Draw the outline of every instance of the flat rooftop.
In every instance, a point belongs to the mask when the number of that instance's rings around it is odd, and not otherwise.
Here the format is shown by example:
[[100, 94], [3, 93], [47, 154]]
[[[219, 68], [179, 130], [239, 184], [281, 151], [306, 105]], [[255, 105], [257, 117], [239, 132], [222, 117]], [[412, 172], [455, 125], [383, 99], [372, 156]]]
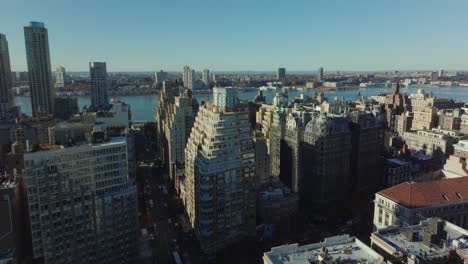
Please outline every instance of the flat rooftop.
[[404, 165], [412, 164], [409, 162], [407, 162], [401, 159], [395, 158], [390, 158], [392, 159], [387, 159], [387, 161], [401, 166]]
[[[372, 235], [377, 237], [398, 251], [409, 257], [414, 256], [423, 259], [429, 259], [443, 257], [447, 255], [450, 248], [459, 248], [460, 250], [468, 252], [468, 243], [464, 243], [463, 241], [468, 241], [468, 231], [447, 221], [443, 221], [445, 224], [443, 230], [448, 233], [442, 239], [442, 245], [434, 245], [430, 248], [423, 243], [423, 233], [426, 231], [430, 231], [429, 226], [430, 220], [426, 220], [417, 225], [402, 227], [391, 227], [383, 229], [373, 233]], [[405, 233], [412, 232], [417, 233], [417, 239], [411, 242]]]
[[318, 263], [323, 260], [326, 263], [337, 263], [335, 264], [346, 263], [354, 264], [361, 263], [366, 263], [370, 264], [375, 263], [383, 263], [383, 257], [355, 237], [351, 237], [348, 235], [341, 235], [327, 238], [322, 242], [300, 246], [297, 244], [290, 244], [272, 248], [270, 252], [264, 253], [264, 259], [265, 263], [282, 264], [303, 264]]

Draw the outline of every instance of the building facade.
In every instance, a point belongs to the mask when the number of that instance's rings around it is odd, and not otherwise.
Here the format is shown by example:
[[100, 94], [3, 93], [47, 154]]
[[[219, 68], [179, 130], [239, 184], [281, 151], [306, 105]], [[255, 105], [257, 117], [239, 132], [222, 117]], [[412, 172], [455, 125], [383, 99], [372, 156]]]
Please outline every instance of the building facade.
[[417, 110], [413, 110], [413, 118], [412, 123], [411, 130], [429, 130], [435, 127], [437, 127], [438, 121], [438, 117], [436, 109], [432, 108], [424, 108], [426, 109]]
[[92, 108], [105, 108], [109, 105], [108, 90], [108, 79], [106, 66], [106, 62], [89, 62], [90, 72], [90, 81], [91, 103]]
[[452, 154], [454, 150], [453, 145], [457, 143], [458, 139], [454, 135], [456, 134], [454, 131], [453, 135], [442, 133], [436, 130], [421, 130], [423, 131], [411, 132], [403, 132], [402, 137], [409, 149], [411, 149], [424, 152], [425, 154], [433, 156], [441, 166], [445, 163], [445, 159]]
[[155, 73], [155, 85], [157, 85], [161, 84], [165, 81], [168, 81], [168, 73], [161, 70], [162, 71], [156, 72]]
[[397, 82], [392, 88], [392, 93], [385, 96], [384, 102], [384, 106], [387, 118], [387, 127], [392, 131], [396, 131], [396, 116], [400, 115], [410, 110], [411, 103], [407, 95], [401, 94], [399, 90], [400, 86]]
[[320, 83], [321, 82], [324, 80], [324, 72], [323, 67], [320, 67], [318, 68], [317, 79]]
[[[193, 99], [188, 90], [179, 96], [175, 96], [175, 102], [167, 107], [167, 119], [165, 119], [163, 124], [164, 128], [164, 133], [163, 135], [166, 139], [167, 143], [166, 158], [169, 164], [177, 164], [182, 165], [185, 161], [185, 148], [192, 129], [196, 113], [194, 113], [193, 104], [194, 99]], [[175, 170], [172, 170], [173, 166], [170, 166], [170, 175], [171, 179], [175, 180]]]
[[282, 81], [286, 79], [286, 69], [284, 68], [279, 68], [277, 69], [276, 78], [277, 80]]
[[74, 115], [78, 113], [78, 100], [77, 98], [69, 97], [57, 97], [55, 98], [54, 99], [55, 113], [55, 117], [60, 119], [63, 120], [67, 120], [71, 118]]
[[204, 69], [203, 72], [202, 78], [202, 82], [206, 85], [209, 85], [210, 81], [210, 71], [208, 69]]
[[158, 136], [158, 152], [159, 156], [162, 160], [165, 165], [168, 169], [170, 164], [168, 149], [169, 147], [167, 139], [165, 136], [166, 132], [165, 125], [169, 117], [168, 113], [169, 109], [175, 102], [175, 97], [179, 94], [178, 92], [179, 90], [178, 83], [173, 83], [168, 81], [164, 81], [158, 106], [156, 110], [155, 117], [157, 129], [156, 133]]
[[12, 89], [11, 72], [10, 61], [8, 43], [5, 35], [0, 33], [0, 105], [0, 119], [4, 119], [6, 116], [6, 111], [12, 104], [12, 94], [11, 87]]
[[195, 76], [195, 71], [188, 66], [184, 66], [183, 71], [183, 84], [184, 88], [188, 89], [193, 90], [194, 86]]
[[66, 72], [64, 67], [62, 66], [60, 66], [56, 68], [56, 81], [55, 83], [57, 87], [63, 87], [65, 86]]
[[374, 203], [374, 217], [373, 221], [375, 230], [394, 225], [411, 225], [416, 224], [428, 217], [439, 217], [464, 228], [468, 227], [468, 177], [460, 177], [462, 178], [445, 179], [433, 181], [411, 183], [407, 182], [388, 188], [376, 193]]
[[[329, 202], [344, 199], [349, 196], [352, 191], [361, 191], [375, 188], [380, 184], [382, 172], [380, 155], [383, 145], [383, 123], [380, 118], [371, 113], [348, 110], [342, 103], [322, 105], [320, 106], [329, 110], [320, 112], [297, 108], [291, 108], [282, 103], [274, 111], [270, 134], [270, 159], [272, 176], [280, 178], [292, 191], [300, 193], [302, 202], [323, 204]], [[340, 113], [341, 109], [347, 113]]]
[[215, 88], [213, 92], [213, 104], [208, 103], [200, 107], [189, 139], [185, 151], [185, 192], [182, 197], [191, 224], [195, 231], [204, 251], [208, 253], [213, 253], [235, 241], [255, 233], [256, 198], [255, 155], [248, 117], [248, 106], [239, 102], [236, 88]]
[[136, 188], [128, 177], [127, 154], [127, 146], [125, 137], [118, 137], [107, 142], [79, 145], [66, 148], [51, 145], [44, 147], [41, 151], [25, 153], [25, 176], [28, 188], [28, 195], [33, 251], [34, 259], [41, 260], [45, 263], [72, 263], [76, 262], [97, 263], [135, 263], [138, 253], [138, 235], [139, 231]]
[[24, 27], [26, 53], [28, 68], [30, 91], [31, 93], [32, 109], [33, 116], [37, 116], [43, 113], [46, 114], [53, 114], [54, 109], [54, 105], [55, 90], [52, 84], [52, 78], [50, 58], [48, 36], [48, 31], [44, 24], [40, 22], [30, 22], [29, 25]]
[[404, 132], [410, 131], [411, 130], [414, 117], [413, 113], [407, 112], [406, 113], [399, 115], [398, 114], [395, 118], [395, 128], [397, 133], [401, 134]]

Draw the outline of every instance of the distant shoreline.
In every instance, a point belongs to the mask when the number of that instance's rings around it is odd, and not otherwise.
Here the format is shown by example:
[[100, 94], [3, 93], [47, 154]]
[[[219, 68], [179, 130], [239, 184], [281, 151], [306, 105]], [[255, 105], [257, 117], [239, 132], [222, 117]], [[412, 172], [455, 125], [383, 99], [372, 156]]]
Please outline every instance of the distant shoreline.
[[[352, 86], [354, 87], [340, 88], [329, 88], [325, 87], [309, 88], [299, 87], [300, 89], [292, 89], [289, 91], [304, 92], [336, 92], [352, 90], [358, 90], [387, 89], [391, 89], [391, 87], [362, 87]], [[152, 92], [130, 93], [121, 93], [123, 94], [115, 93], [109, 93], [109, 97], [116, 97], [139, 96], [150, 96], [159, 95], [160, 93], [158, 90], [156, 93]], [[468, 88], [468, 86], [411, 86], [409, 87], [400, 87], [400, 90], [414, 89], [421, 88], [419, 89], [432, 88], [444, 89], [457, 88]], [[68, 94], [60, 93], [56, 95], [58, 96], [88, 97], [90, 96], [87, 92], [75, 94], [73, 92]], [[249, 87], [251, 88], [239, 88], [239, 93], [253, 92], [259, 90], [259, 88]], [[196, 90], [191, 92], [195, 95], [198, 94], [211, 94], [213, 90]], [[15, 93], [14, 97], [30, 97], [30, 94], [26, 94], [16, 95]], [[273, 92], [280, 92], [277, 90], [267, 90]]]

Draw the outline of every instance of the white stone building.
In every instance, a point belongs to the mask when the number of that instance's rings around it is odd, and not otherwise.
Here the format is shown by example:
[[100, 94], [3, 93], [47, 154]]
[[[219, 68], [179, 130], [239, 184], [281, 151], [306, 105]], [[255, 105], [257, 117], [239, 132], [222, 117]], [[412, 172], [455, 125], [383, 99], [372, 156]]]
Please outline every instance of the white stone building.
[[428, 217], [439, 217], [458, 225], [464, 228], [468, 227], [468, 177], [461, 177], [463, 178], [446, 179], [424, 182], [419, 182], [415, 183], [407, 182], [388, 188], [377, 193], [374, 202], [374, 217], [373, 222], [375, 230], [387, 227], [393, 225], [411, 225], [416, 224]]

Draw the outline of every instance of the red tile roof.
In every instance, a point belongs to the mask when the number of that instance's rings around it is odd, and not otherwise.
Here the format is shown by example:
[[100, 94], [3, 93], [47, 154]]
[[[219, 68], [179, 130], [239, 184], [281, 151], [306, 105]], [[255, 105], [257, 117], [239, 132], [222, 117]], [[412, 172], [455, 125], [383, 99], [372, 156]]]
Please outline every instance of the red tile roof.
[[426, 182], [412, 183], [406, 182], [386, 189], [377, 193], [391, 200], [399, 203], [407, 207], [423, 207], [457, 203], [459, 202], [468, 201], [468, 177], [458, 177], [460, 178], [445, 179]]

